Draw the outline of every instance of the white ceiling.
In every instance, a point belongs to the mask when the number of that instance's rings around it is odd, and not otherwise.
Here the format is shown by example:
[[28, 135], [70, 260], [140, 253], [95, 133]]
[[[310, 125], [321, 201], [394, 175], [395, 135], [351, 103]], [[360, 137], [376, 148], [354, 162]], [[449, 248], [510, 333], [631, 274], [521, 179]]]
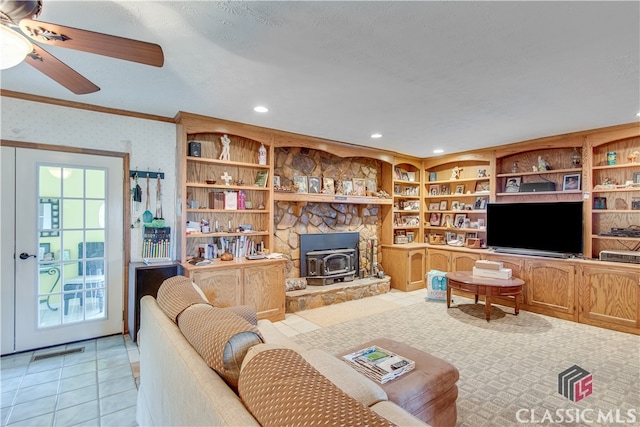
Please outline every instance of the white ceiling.
[[[216, 2], [64, 1], [44, 0], [43, 11], [38, 20], [157, 43], [164, 49], [165, 67], [156, 68], [51, 46], [45, 48], [101, 88], [96, 94], [76, 96], [24, 63], [1, 73], [2, 89], [163, 116], [173, 117], [179, 110], [425, 157], [432, 156], [436, 147], [448, 153], [636, 121], [640, 106], [640, 1], [615, 2], [328, 2]], [[251, 108], [259, 103], [271, 109], [267, 114], [254, 113]], [[384, 138], [371, 140], [370, 133], [381, 132]]]

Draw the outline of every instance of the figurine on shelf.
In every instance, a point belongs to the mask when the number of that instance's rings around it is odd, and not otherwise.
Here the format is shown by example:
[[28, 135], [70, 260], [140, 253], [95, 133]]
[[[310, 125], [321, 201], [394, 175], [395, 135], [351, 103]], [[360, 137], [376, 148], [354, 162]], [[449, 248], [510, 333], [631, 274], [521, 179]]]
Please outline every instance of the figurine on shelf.
[[230, 160], [230, 145], [231, 141], [229, 137], [225, 134], [220, 138], [223, 147], [219, 160], [223, 160], [228, 161]]
[[459, 179], [460, 178], [460, 174], [463, 169], [457, 166], [455, 166], [452, 170], [450, 179], [453, 180]]
[[551, 170], [551, 166], [550, 165], [546, 160], [541, 157], [543, 156], [538, 156], [538, 170], [540, 171]]
[[640, 156], [640, 151], [636, 150], [628, 155], [628, 159], [630, 163], [635, 163], [639, 160]]
[[263, 144], [260, 145], [258, 152], [258, 161], [259, 165], [266, 165], [267, 163], [267, 151]]

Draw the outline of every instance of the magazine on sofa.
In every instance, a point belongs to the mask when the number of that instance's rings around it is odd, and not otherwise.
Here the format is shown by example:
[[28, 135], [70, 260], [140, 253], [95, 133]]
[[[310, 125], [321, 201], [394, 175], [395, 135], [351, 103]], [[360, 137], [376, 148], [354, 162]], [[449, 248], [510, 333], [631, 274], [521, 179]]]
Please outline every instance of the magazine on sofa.
[[411, 360], [377, 346], [373, 346], [362, 349], [350, 354], [343, 356], [344, 360], [351, 366], [358, 371], [373, 380], [383, 384], [401, 375], [414, 369], [415, 367], [415, 362]]

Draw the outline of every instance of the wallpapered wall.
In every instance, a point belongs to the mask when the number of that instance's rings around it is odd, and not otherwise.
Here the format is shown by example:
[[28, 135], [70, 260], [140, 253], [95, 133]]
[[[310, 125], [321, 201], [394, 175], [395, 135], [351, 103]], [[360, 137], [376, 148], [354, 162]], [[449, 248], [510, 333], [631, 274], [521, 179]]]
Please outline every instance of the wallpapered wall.
[[[0, 134], [1, 139], [33, 143], [78, 147], [129, 153], [131, 169], [146, 171], [160, 171], [166, 174], [161, 184], [162, 194], [162, 210], [167, 226], [172, 227], [172, 234], [175, 234], [176, 214], [176, 176], [175, 172], [176, 152], [176, 131], [175, 124], [102, 113], [2, 97], [1, 101]], [[131, 228], [131, 262], [142, 261], [142, 227]], [[140, 178], [140, 184], [143, 188], [141, 209], [132, 216], [133, 223], [144, 212], [146, 197], [146, 181]], [[150, 211], [155, 213], [156, 181], [151, 179], [150, 188]], [[172, 247], [173, 255], [175, 260], [175, 247]], [[135, 184], [130, 180], [130, 188]]]

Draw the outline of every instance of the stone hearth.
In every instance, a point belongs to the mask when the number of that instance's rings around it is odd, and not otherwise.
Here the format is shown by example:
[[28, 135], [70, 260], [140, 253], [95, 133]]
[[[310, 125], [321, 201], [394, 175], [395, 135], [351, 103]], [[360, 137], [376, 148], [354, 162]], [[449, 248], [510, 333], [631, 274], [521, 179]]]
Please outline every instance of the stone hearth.
[[286, 313], [293, 313], [309, 309], [340, 303], [347, 301], [360, 299], [385, 293], [390, 292], [390, 277], [386, 275], [383, 279], [375, 278], [369, 278], [359, 279], [349, 282], [340, 282], [329, 285], [321, 286], [309, 286], [305, 289], [286, 292]]

